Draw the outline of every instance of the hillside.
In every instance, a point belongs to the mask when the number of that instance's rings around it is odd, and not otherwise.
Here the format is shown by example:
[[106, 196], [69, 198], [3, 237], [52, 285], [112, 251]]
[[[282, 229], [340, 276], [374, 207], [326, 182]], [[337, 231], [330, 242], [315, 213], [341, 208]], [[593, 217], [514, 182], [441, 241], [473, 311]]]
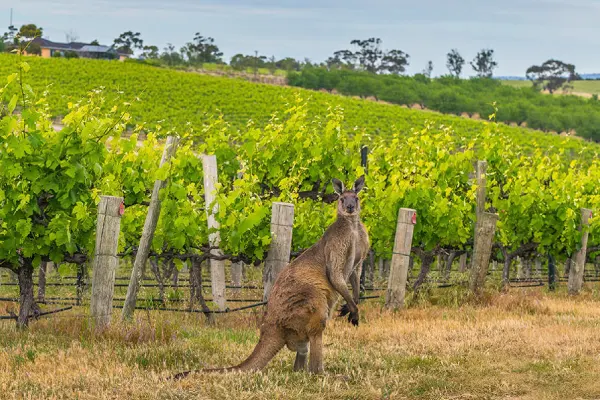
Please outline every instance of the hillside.
[[[326, 117], [329, 107], [341, 107], [344, 112], [344, 127], [363, 129], [368, 134], [389, 135], [397, 131], [408, 133], [411, 129], [423, 129], [427, 124], [452, 126], [463, 138], [482, 132], [487, 123], [453, 116], [402, 108], [398, 106], [344, 97], [302, 89], [252, 83], [239, 79], [224, 78], [157, 68], [133, 63], [124, 63], [78, 59], [43, 59], [29, 56], [26, 60], [31, 67], [28, 78], [35, 92], [41, 93], [49, 86], [48, 101], [54, 116], [61, 116], [67, 113], [69, 103], [78, 101], [93, 89], [104, 88], [104, 95], [108, 97], [106, 104], [114, 104], [115, 100], [131, 103], [129, 110], [134, 122], [145, 122], [149, 128], [159, 124], [166, 129], [184, 130], [192, 127], [197, 131], [220, 112], [233, 129], [245, 127], [250, 119], [258, 126], [263, 126], [270, 120], [273, 113], [287, 110], [297, 97], [309, 99], [309, 113], [314, 116]], [[596, 154], [599, 149], [596, 145], [580, 141], [514, 127], [504, 126], [503, 132], [514, 137], [519, 142], [540, 144], [547, 147], [565, 142], [563, 148]], [[0, 75], [5, 76], [16, 71], [17, 56], [12, 55], [0, 55]], [[10, 99], [10, 93], [5, 93], [5, 100]]]
[[385, 75], [349, 70], [328, 70], [321, 68], [307, 68], [297, 73], [291, 72], [288, 77], [289, 85], [316, 90], [324, 89], [351, 96], [372, 97], [395, 104], [404, 105], [418, 104], [422, 107], [449, 114], [477, 113], [482, 116], [488, 116], [492, 111], [492, 104], [496, 103], [499, 109], [497, 116], [498, 121], [510, 124], [525, 125], [532, 128], [546, 131], [561, 132], [575, 131], [578, 136], [600, 142], [600, 103], [595, 99], [588, 99], [577, 96], [548, 96], [526, 87], [510, 87], [497, 80], [476, 78], [462, 79], [447, 76], [431, 79], [423, 75], [407, 76]]

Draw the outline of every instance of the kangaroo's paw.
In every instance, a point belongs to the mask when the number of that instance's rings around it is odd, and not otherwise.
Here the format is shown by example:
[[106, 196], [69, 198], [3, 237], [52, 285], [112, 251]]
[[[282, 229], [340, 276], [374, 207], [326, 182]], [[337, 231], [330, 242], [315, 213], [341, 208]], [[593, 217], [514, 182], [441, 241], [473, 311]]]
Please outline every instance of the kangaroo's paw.
[[359, 317], [358, 312], [355, 313], [350, 313], [348, 316], [348, 321], [353, 324], [351, 325], [358, 326], [359, 324]]
[[339, 310], [339, 315], [337, 316], [341, 317], [346, 315], [350, 313], [350, 309], [347, 303], [343, 305], [342, 305]]

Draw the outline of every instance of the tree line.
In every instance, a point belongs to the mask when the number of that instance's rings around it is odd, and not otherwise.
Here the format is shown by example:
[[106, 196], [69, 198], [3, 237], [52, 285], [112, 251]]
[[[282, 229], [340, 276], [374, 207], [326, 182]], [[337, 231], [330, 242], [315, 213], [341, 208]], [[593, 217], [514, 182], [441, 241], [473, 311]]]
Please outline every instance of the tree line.
[[309, 89], [334, 91], [349, 96], [374, 99], [400, 105], [410, 105], [417, 104], [421, 107], [449, 114], [459, 115], [466, 113], [486, 116], [495, 112], [490, 99], [497, 103], [499, 109], [496, 115], [497, 120], [508, 123], [515, 123], [537, 129], [560, 132], [574, 130], [582, 137], [600, 141], [600, 102], [595, 98], [586, 99], [578, 96], [550, 96], [542, 94], [531, 88], [514, 88], [503, 84], [497, 80], [485, 78], [460, 79], [455, 76], [445, 76], [433, 80], [422, 74], [418, 74], [413, 77], [387, 74], [381, 75], [361, 71], [343, 70], [329, 70], [322, 68], [306, 68], [301, 71], [288, 73], [288, 85]]
[[[322, 68], [328, 70], [341, 70], [362, 71], [374, 74], [404, 74], [409, 64], [410, 55], [401, 49], [383, 50], [381, 38], [355, 39], [350, 41], [351, 48], [338, 50], [323, 62], [313, 62], [307, 58], [300, 60], [290, 57], [279, 59], [262, 55], [257, 51], [252, 54], [235, 54], [227, 63], [215, 39], [197, 32], [191, 40], [179, 48], [170, 43], [161, 50], [155, 45], [145, 43], [140, 32], [126, 31], [114, 39], [112, 45], [118, 52], [131, 55], [138, 51], [139, 58], [153, 64], [159, 64], [169, 66], [201, 66], [206, 63], [228, 65], [236, 70], [259, 69], [269, 69], [273, 74], [276, 70], [293, 71], [300, 71], [305, 68]], [[570, 81], [581, 79], [575, 71], [575, 65], [553, 59], [549, 59], [540, 65], [532, 65], [526, 71], [526, 76], [536, 89], [547, 90], [551, 93], [561, 88], [572, 88]], [[1, 38], [0, 51], [12, 51], [22, 39], [30, 39], [43, 36], [43, 28], [33, 24], [24, 24], [19, 29], [11, 25]], [[494, 49], [484, 48], [479, 51], [469, 63], [478, 78], [491, 78], [499, 63], [494, 58]], [[465, 59], [455, 47], [446, 54], [446, 67], [449, 75], [459, 78], [463, 72], [466, 64]], [[430, 78], [433, 71], [433, 62], [429, 61], [420, 74]], [[28, 53], [39, 54], [41, 49], [33, 42], [28, 49]], [[66, 34], [67, 42], [77, 41], [78, 37], [73, 31]], [[76, 53], [72, 54], [67, 52], [66, 57], [77, 57]], [[89, 44], [99, 44], [96, 39]]]

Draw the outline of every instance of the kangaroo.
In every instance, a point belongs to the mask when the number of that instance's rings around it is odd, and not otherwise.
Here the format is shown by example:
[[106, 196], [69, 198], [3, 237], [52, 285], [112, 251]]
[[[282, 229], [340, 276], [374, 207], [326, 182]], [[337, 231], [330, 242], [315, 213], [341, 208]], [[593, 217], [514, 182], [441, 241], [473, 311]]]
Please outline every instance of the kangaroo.
[[[358, 301], [360, 269], [370, 246], [367, 231], [360, 219], [360, 203], [357, 194], [364, 188], [364, 175], [355, 181], [351, 190], [345, 190], [343, 183], [337, 179], [332, 179], [334, 190], [339, 196], [337, 203], [337, 218], [327, 229], [319, 240], [290, 263], [280, 272], [274, 284], [268, 300], [260, 329], [260, 339], [249, 357], [238, 365], [232, 367], [200, 370], [195, 372], [215, 372], [261, 370], [285, 345], [290, 350], [296, 352], [294, 371], [306, 370], [308, 353], [310, 348], [309, 373], [323, 374], [322, 335], [331, 311], [340, 294], [346, 303], [340, 310], [340, 316], [348, 315], [348, 321], [357, 327], [359, 323]], [[182, 378], [195, 371], [188, 371], [174, 375], [175, 380]], [[351, 279], [353, 294], [348, 291], [347, 283]]]

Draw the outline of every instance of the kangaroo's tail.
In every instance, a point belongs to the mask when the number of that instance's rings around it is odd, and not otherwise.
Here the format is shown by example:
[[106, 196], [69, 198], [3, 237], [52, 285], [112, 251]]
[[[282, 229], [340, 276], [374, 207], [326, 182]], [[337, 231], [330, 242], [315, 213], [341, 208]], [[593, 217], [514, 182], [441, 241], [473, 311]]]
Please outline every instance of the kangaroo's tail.
[[194, 372], [218, 372], [241, 371], [260, 370], [264, 368], [268, 363], [281, 349], [285, 345], [285, 341], [282, 332], [274, 326], [270, 325], [262, 329], [259, 341], [248, 358], [236, 366], [221, 368], [193, 370], [179, 373], [170, 378], [176, 380], [181, 379]]

